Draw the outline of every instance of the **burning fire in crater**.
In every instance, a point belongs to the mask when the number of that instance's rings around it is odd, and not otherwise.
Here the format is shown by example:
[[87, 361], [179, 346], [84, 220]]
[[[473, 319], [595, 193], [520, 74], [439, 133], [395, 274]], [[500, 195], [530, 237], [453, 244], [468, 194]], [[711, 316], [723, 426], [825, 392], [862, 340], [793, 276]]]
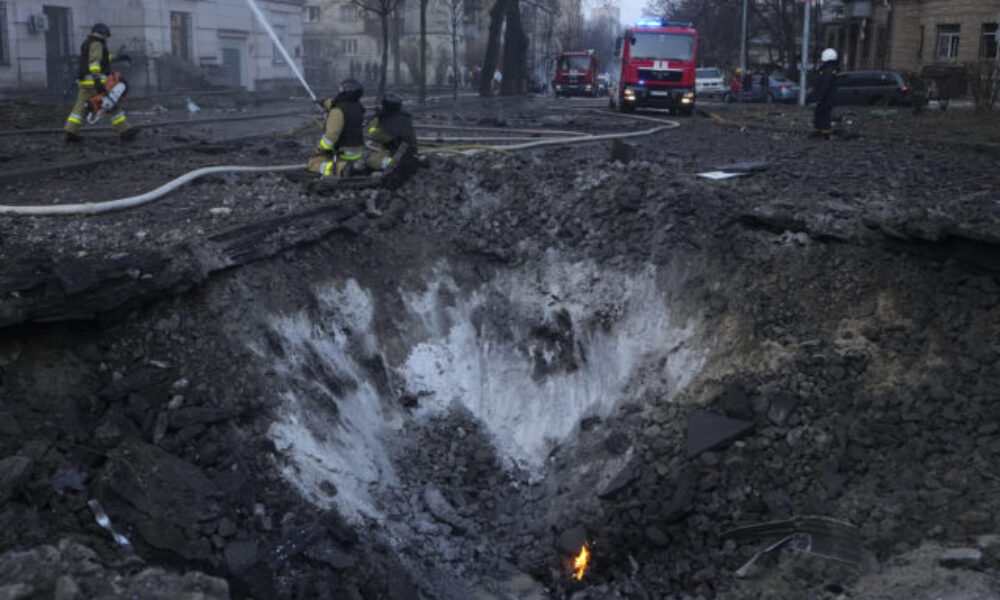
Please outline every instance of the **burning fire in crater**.
[[590, 552], [587, 544], [584, 544], [581, 549], [580, 553], [573, 559], [573, 566], [574, 572], [572, 576], [577, 580], [581, 580], [587, 568], [590, 557]]

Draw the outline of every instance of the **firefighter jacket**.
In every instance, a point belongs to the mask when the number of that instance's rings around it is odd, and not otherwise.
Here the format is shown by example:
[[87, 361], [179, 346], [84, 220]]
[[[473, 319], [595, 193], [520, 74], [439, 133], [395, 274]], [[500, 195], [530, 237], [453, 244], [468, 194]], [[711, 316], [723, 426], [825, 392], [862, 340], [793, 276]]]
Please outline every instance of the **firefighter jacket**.
[[364, 109], [360, 102], [352, 100], [337, 100], [329, 111], [326, 121], [324, 133], [317, 145], [317, 152], [324, 153], [331, 153], [338, 152], [342, 154], [347, 150], [359, 152], [364, 145], [363, 128], [363, 119]]
[[836, 62], [824, 62], [819, 68], [817, 72], [817, 77], [813, 89], [813, 100], [818, 103], [822, 103], [827, 104], [832, 103], [837, 89], [837, 83], [836, 76], [838, 71]]
[[389, 115], [379, 115], [371, 124], [368, 130], [368, 137], [394, 154], [402, 143], [408, 144], [407, 153], [414, 154], [417, 150], [417, 140], [414, 132], [411, 115], [404, 111], [399, 111]]
[[92, 33], [86, 39], [81, 47], [81, 52], [77, 76], [79, 85], [85, 85], [94, 86], [96, 81], [104, 84], [107, 76], [111, 71], [111, 55], [107, 48], [106, 41], [101, 35]]

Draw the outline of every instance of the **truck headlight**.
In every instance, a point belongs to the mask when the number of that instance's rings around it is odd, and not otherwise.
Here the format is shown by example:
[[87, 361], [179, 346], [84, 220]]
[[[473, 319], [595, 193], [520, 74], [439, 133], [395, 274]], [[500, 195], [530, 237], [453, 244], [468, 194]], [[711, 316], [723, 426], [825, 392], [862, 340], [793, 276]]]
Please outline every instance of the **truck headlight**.
[[630, 100], [634, 100], [635, 98], [635, 92], [632, 88], [628, 88], [624, 90], [623, 94], [625, 99]]
[[589, 84], [585, 86], [586, 91], [587, 90], [591, 90], [592, 89], [592, 85]]

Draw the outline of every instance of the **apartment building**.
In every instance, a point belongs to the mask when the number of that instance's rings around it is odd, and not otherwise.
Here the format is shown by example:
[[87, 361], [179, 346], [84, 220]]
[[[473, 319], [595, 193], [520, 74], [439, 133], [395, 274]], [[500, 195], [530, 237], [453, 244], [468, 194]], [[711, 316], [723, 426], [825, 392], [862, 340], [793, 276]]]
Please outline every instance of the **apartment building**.
[[[53, 96], [60, 96], [75, 79], [79, 48], [94, 22], [104, 22], [113, 30], [109, 45], [113, 52], [125, 51], [134, 58], [128, 77], [136, 94], [180, 87], [231, 86], [254, 90], [274, 88], [285, 84], [295, 78], [292, 70], [244, 0], [0, 0], [0, 92], [9, 95], [47, 90]], [[305, 0], [256, 0], [294, 60], [300, 61]]]
[[996, 59], [998, 27], [1000, 20], [1000, 0], [894, 0], [894, 33], [891, 50], [892, 61], [895, 67], [918, 70], [927, 65], [948, 64], [960, 65], [984, 59]]
[[929, 65], [960, 65], [997, 56], [997, 30], [1000, 19], [1000, 0], [849, 0], [824, 2], [821, 15], [822, 29], [820, 40], [824, 47], [833, 47], [839, 51], [842, 66], [847, 70], [891, 68], [918, 71]]

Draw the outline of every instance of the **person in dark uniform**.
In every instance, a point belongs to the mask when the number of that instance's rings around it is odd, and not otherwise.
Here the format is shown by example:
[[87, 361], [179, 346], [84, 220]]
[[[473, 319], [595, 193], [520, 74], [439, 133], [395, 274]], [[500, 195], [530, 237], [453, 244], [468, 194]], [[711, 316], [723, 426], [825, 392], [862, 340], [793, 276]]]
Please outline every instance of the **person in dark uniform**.
[[[76, 143], [83, 139], [78, 133], [87, 114], [87, 107], [92, 98], [107, 91], [105, 86], [108, 76], [112, 74], [111, 63], [114, 59], [107, 47], [107, 41], [111, 34], [109, 27], [103, 23], [96, 23], [82, 45], [78, 68], [77, 79], [78, 95], [64, 128], [66, 141]], [[122, 141], [132, 141], [139, 130], [131, 127], [119, 102], [110, 114], [111, 123], [119, 133]]]
[[375, 119], [371, 122], [367, 133], [370, 140], [381, 146], [381, 150], [370, 155], [366, 160], [366, 165], [373, 170], [380, 171], [388, 168], [402, 143], [407, 143], [406, 158], [415, 157], [417, 150], [417, 142], [410, 114], [402, 110], [402, 99], [398, 94], [391, 92], [385, 94], [381, 102]]
[[323, 135], [317, 144], [315, 152], [307, 164], [307, 169], [324, 177], [341, 175], [346, 167], [362, 159], [364, 150], [363, 120], [364, 116], [364, 108], [360, 101], [364, 91], [361, 83], [354, 79], [345, 79], [341, 84], [337, 95], [334, 99], [327, 98], [318, 102], [328, 111]]
[[821, 63], [818, 67], [817, 74], [813, 90], [813, 98], [816, 102], [814, 114], [814, 128], [813, 137], [818, 137], [830, 140], [832, 133], [832, 112], [834, 108], [837, 84], [836, 77], [838, 70], [838, 56], [836, 50], [828, 48], [821, 53]]

